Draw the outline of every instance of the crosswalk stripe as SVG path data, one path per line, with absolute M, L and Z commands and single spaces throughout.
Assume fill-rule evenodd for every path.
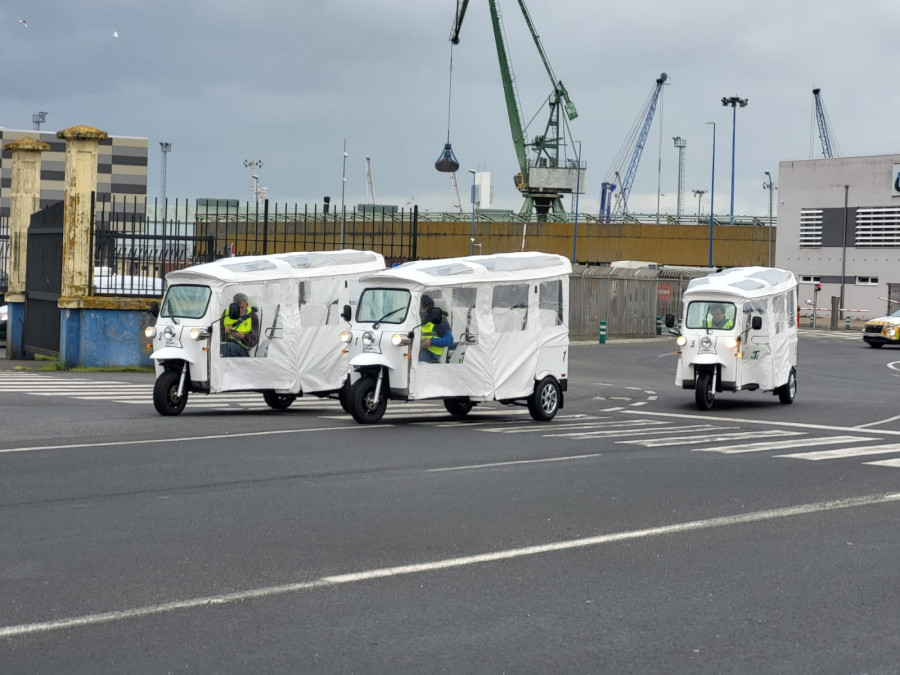
M 630 437 L 663 434 L 681 433 L 685 431 L 700 432 L 723 428 L 710 425 L 693 425 L 684 427 L 671 427 L 636 429 L 610 429 L 595 431 L 587 431 L 552 434 L 546 434 L 546 437 L 563 437 L 575 440 L 587 440 L 612 436 L 621 436 L 626 435 Z M 620 440 L 615 443 L 630 443 L 630 440 Z M 687 442 L 683 439 L 672 444 L 682 444 Z M 643 441 L 634 441 L 635 444 L 643 444 Z M 654 441 L 646 441 L 647 445 Z M 736 427 L 723 427 L 727 429 Z
M 728 433 L 717 433 L 724 430 L 740 428 L 733 426 L 725 426 L 699 425 L 697 431 L 701 432 L 712 430 L 714 434 L 705 439 L 693 437 L 685 438 L 651 439 L 631 441 L 627 439 L 618 441 L 617 443 L 641 445 L 647 447 L 663 447 L 689 444 L 699 442 L 720 442 L 726 440 L 737 440 L 745 438 L 756 438 L 770 436 L 783 436 L 783 432 L 775 430 L 734 432 Z M 673 431 L 679 431 L 683 428 L 674 427 Z M 690 427 L 683 427 L 690 432 L 694 430 Z M 793 432 L 798 434 L 803 432 Z
M 721 446 L 713 448 L 692 448 L 693 452 L 715 452 L 723 454 L 735 454 L 766 451 L 771 450 L 780 450 L 812 445 L 819 445 L 876 440 L 871 438 L 851 436 L 838 436 L 834 437 L 814 437 L 775 442 L 769 442 L 729 446 Z M 795 432 L 779 431 L 778 436 L 785 435 L 801 434 L 804 432 Z
M 891 444 L 861 446 L 803 453 L 797 453 L 782 455 L 775 455 L 778 457 L 809 460 L 816 461 L 880 454 L 887 454 L 900 451 L 900 444 L 895 443 Z M 865 440 L 874 440 L 872 439 L 862 439 Z

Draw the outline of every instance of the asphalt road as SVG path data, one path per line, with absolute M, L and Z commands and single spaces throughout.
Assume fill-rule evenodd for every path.
M 356 425 L 334 401 L 299 400 L 286 412 L 268 411 L 257 394 L 192 397 L 180 417 L 162 418 L 152 409 L 150 374 L 0 372 L 0 673 L 310 672 L 403 673 L 895 673 L 900 672 L 900 465 L 900 419 L 896 404 L 900 350 L 874 350 L 842 335 L 805 331 L 801 339 L 798 396 L 791 406 L 761 391 L 719 395 L 711 412 L 696 411 L 692 392 L 675 388 L 671 340 L 572 346 L 570 386 L 562 413 L 551 424 L 534 423 L 523 408 L 479 407 L 464 421 L 452 420 L 439 404 L 390 404 L 382 425 Z

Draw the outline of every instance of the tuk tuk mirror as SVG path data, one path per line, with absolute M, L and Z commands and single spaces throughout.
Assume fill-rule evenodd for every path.
M 155 318 L 157 318 L 159 314 L 159 305 L 157 301 L 151 301 L 148 312 Z
M 760 330 L 762 327 L 762 317 L 758 315 L 752 317 L 751 322 L 751 326 L 753 330 Z
M 351 306 L 348 304 L 344 305 L 341 313 L 341 318 L 345 321 L 350 322 L 352 315 L 351 310 Z
M 666 314 L 665 317 L 665 327 L 670 328 L 674 327 L 675 323 L 675 318 L 673 314 Z
M 231 320 L 235 320 L 239 319 L 241 315 L 240 312 L 240 305 L 237 303 L 230 303 L 228 310 L 228 315 Z

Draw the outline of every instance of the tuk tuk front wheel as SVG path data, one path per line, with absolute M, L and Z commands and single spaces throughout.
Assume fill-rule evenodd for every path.
M 154 406 L 159 414 L 165 416 L 176 416 L 182 412 L 186 404 L 188 396 L 187 389 L 179 398 L 178 391 L 181 374 L 178 370 L 165 370 L 157 379 L 154 385 L 153 396 Z
M 374 398 L 377 380 L 374 376 L 368 375 L 362 377 L 351 386 L 348 397 L 348 404 L 351 414 L 355 421 L 362 424 L 371 424 L 379 422 L 385 413 L 387 405 L 387 381 L 383 381 L 380 396 L 380 400 L 376 405 Z
M 444 406 L 448 413 L 456 417 L 464 417 L 471 411 L 474 406 L 472 402 L 467 399 L 462 399 L 457 398 L 453 399 L 443 399 Z
M 697 374 L 695 386 L 695 397 L 696 405 L 699 410 L 707 411 L 711 409 L 713 405 L 715 394 L 713 387 L 713 372 L 710 370 L 703 370 Z
M 548 376 L 539 381 L 536 385 L 534 391 L 527 401 L 529 411 L 533 419 L 537 421 L 551 421 L 556 415 L 560 406 L 561 394 L 559 386 L 553 377 Z
M 296 396 L 292 394 L 280 394 L 271 390 L 267 390 L 263 392 L 264 402 L 271 408 L 275 410 L 285 410 L 293 403 L 296 398 Z
M 780 387 L 778 390 L 779 399 L 782 404 L 791 404 L 795 397 L 797 389 L 797 383 L 795 369 L 791 368 L 789 375 L 788 382 Z

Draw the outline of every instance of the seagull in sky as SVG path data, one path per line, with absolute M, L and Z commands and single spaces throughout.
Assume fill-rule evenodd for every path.
M 119 36 L 118 32 L 114 30 L 112 34 L 112 35 L 114 38 L 118 38 Z
M 27 29 L 28 28 L 27 21 L 24 19 L 17 21 L 21 24 Z

